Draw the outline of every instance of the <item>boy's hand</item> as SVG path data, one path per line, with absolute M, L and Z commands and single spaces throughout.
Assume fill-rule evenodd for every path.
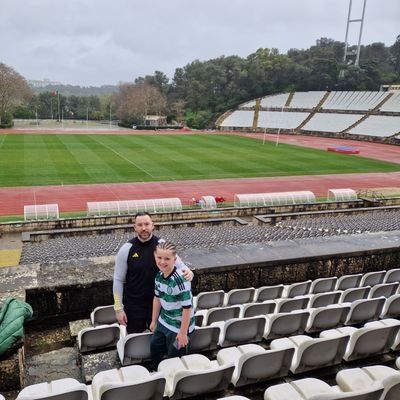
M 177 337 L 176 337 L 178 344 L 178 349 L 179 349 L 183 348 L 187 346 L 189 341 L 188 339 L 188 335 L 185 333 L 178 332 Z
M 152 321 L 149 327 L 149 329 L 151 332 L 155 332 L 154 331 L 156 327 L 156 321 L 154 322 Z

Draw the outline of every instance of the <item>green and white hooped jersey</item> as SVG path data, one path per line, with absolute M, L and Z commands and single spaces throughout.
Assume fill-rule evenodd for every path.
M 173 272 L 167 277 L 165 279 L 161 271 L 157 273 L 155 280 L 155 296 L 160 299 L 161 309 L 159 316 L 158 321 L 168 329 L 174 332 L 178 333 L 181 325 L 183 309 L 192 307 L 191 283 L 185 280 L 181 271 L 174 268 Z M 191 333 L 194 329 L 195 323 L 194 312 L 192 308 L 191 317 L 188 332 Z

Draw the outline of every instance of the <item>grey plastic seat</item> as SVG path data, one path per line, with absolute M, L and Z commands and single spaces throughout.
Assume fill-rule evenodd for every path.
M 229 386 L 235 366 L 231 363 L 220 365 L 217 360 L 211 361 L 205 356 L 198 354 L 192 354 L 178 358 L 172 358 L 161 361 L 158 367 L 158 371 L 164 373 L 166 377 L 166 383 L 164 395 L 172 399 L 177 399 L 195 396 L 200 396 L 205 393 L 225 390 Z
M 284 289 L 282 295 L 282 297 L 291 298 L 293 297 L 306 295 L 309 293 L 311 284 L 311 280 L 309 280 L 302 282 L 298 282 L 288 285 L 284 285 Z
M 256 317 L 242 318 L 234 318 L 226 321 L 213 323 L 211 326 L 216 325 L 220 326 L 221 330 L 220 336 L 218 344 L 222 347 L 226 347 L 241 344 L 258 342 L 262 341 L 265 328 L 266 320 L 264 316 L 254 316 Z
M 373 286 L 377 284 L 382 283 L 385 277 L 386 271 L 387 270 L 383 270 L 381 271 L 377 271 L 365 273 L 361 276 L 360 286 Z
M 336 304 L 338 303 L 342 293 L 341 291 L 330 291 L 332 292 L 321 293 L 310 295 L 310 299 L 308 307 L 311 308 L 315 308 L 324 307 L 329 305 Z
M 132 399 L 155 400 L 162 400 L 166 382 L 164 374 L 159 372 L 150 374 L 148 370 L 142 366 L 137 365 L 133 365 L 117 369 L 102 371 L 96 374 L 93 378 L 91 387 L 93 396 L 93 400 L 128 400 Z
M 115 347 L 117 343 L 121 336 L 121 330 L 119 324 L 113 324 L 111 325 L 100 325 L 96 327 L 91 327 L 82 329 L 78 334 L 78 346 L 81 353 L 100 350 L 107 348 Z
M 228 306 L 231 305 L 243 304 L 253 302 L 254 298 L 255 288 L 253 287 L 249 287 L 251 288 L 247 288 L 233 289 L 226 293 L 225 294 L 224 301 L 224 305 Z
M 46 382 L 30 385 L 22 389 L 18 395 L 16 400 L 39 400 L 43 399 L 50 400 L 57 400 L 61 399 L 72 400 L 88 400 L 88 393 L 87 386 L 72 378 L 65 378 L 63 379 L 55 380 L 48 383 Z
M 256 289 L 254 297 L 254 302 L 259 302 L 269 300 L 274 300 L 282 297 L 284 287 L 283 283 L 279 285 L 269 286 L 264 286 Z
M 329 329 L 332 329 L 343 326 L 347 317 L 348 313 L 350 309 L 350 306 L 340 304 L 319 308 L 309 310 L 310 314 L 306 328 L 306 332 L 318 332 Z
M 207 310 L 201 310 L 196 313 L 197 314 L 203 313 L 204 317 L 203 322 L 203 326 L 211 325 L 213 322 L 220 321 L 226 321 L 226 320 L 239 317 L 241 312 L 241 306 L 237 305 L 233 305 L 235 306 L 219 307 L 214 308 Z
M 289 370 L 294 352 L 294 348 L 289 348 L 277 350 L 266 350 L 261 346 L 254 344 L 248 344 L 240 346 L 221 349 L 217 354 L 217 360 L 222 365 L 228 363 L 234 363 L 235 369 L 232 378 L 232 384 L 236 387 L 252 384 L 259 382 L 283 377 L 288 375 Z
M 372 287 L 369 294 L 369 298 L 374 298 L 384 296 L 382 297 L 388 298 L 396 293 L 399 286 L 398 282 L 393 282 L 391 283 L 384 283 L 378 284 Z
M 336 283 L 337 281 L 337 277 L 330 277 L 326 278 L 318 278 L 312 281 L 310 288 L 310 294 L 315 294 L 322 293 L 331 292 L 335 290 Z
M 336 284 L 335 290 L 345 290 L 347 289 L 359 287 L 362 275 L 361 273 L 357 274 L 344 275 L 338 278 Z
M 254 316 L 271 314 L 275 312 L 276 304 L 273 300 L 268 300 L 261 303 L 251 303 L 243 304 L 242 308 L 241 317 L 250 317 Z
M 140 363 L 151 359 L 150 344 L 152 333 L 150 332 L 143 332 L 145 333 L 131 334 L 126 335 L 128 336 L 121 337 L 117 344 L 117 351 L 121 364 L 122 365 L 126 365 Z
M 321 337 L 335 337 L 345 335 L 350 335 L 350 339 L 343 360 L 348 361 L 388 353 L 392 344 L 399 329 L 399 326 L 367 326 L 358 329 L 356 328 L 347 326 L 347 327 L 333 329 L 325 331 L 320 334 Z M 370 323 L 374 325 L 377 321 Z
M 383 386 L 384 390 L 381 397 L 382 400 L 395 400 L 400 399 L 400 371 L 394 369 L 387 366 L 378 365 L 359 368 L 353 368 L 339 371 L 336 377 L 337 382 L 341 389 L 347 391 L 361 390 L 367 387 L 369 387 L 375 384 L 380 384 Z
M 296 310 L 306 309 L 308 307 L 309 301 L 310 300 L 308 296 L 297 296 L 299 297 L 291 298 L 283 298 L 275 300 L 275 301 L 277 305 L 276 309 L 276 313 L 290 312 Z
M 302 335 L 297 335 L 286 338 L 274 339 L 269 346 L 274 350 L 290 348 L 291 347 L 295 350 L 290 370 L 294 374 L 334 365 L 340 364 L 345 353 L 347 344 L 349 340 L 349 335 L 338 336 L 334 338 L 311 338 L 310 336 Z
M 387 326 L 392 327 L 397 327 L 399 328 L 393 340 L 390 344 L 390 348 L 394 351 L 396 351 L 400 349 L 400 321 L 396 319 L 390 318 L 387 318 L 377 321 L 370 322 L 364 325 L 367 327 L 383 327 Z
M 396 318 L 400 317 L 400 294 L 396 294 L 386 299 L 384 306 L 382 310 L 380 318 Z
M 264 400 L 345 400 L 380 400 L 380 397 L 383 392 L 383 388 L 380 384 L 376 384 L 366 389 L 358 391 L 347 392 L 341 391 L 336 387 L 333 387 L 321 380 L 314 378 L 306 378 L 299 380 L 295 380 L 290 383 L 284 383 L 272 386 L 266 389 L 264 393 Z
M 309 316 L 309 312 L 304 310 L 300 310 L 287 313 L 280 313 L 268 315 L 266 317 L 266 323 L 264 335 L 264 339 L 268 340 L 277 338 L 282 337 L 294 335 L 303 334 L 305 330 Z
M 385 297 L 379 297 L 381 298 L 363 299 L 357 300 L 349 304 L 350 308 L 347 318 L 346 317 L 345 325 L 353 325 L 363 323 L 374 320 L 377 320 L 381 314 L 385 301 Z
M 110 306 L 100 306 L 95 308 L 92 312 L 90 316 L 91 324 L 94 326 L 118 323 L 115 310 L 113 305 L 108 305 Z
M 384 278 L 383 283 L 387 283 L 400 282 L 400 268 L 397 268 L 393 269 L 387 270 Z
M 220 335 L 220 326 L 205 326 L 203 327 L 195 327 L 195 329 L 191 335 L 189 349 L 190 353 L 201 353 L 203 352 L 217 349 Z
M 193 297 L 193 306 L 194 310 L 208 309 L 222 306 L 223 304 L 225 294 L 223 290 L 217 290 L 219 291 L 201 292 L 196 296 Z
M 351 288 L 344 290 L 340 298 L 339 303 L 346 303 L 355 301 L 361 299 L 367 299 L 371 288 L 368 285 L 367 287 Z

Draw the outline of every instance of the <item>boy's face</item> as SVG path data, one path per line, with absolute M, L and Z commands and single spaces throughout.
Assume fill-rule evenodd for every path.
M 174 267 L 176 259 L 176 255 L 170 250 L 157 248 L 154 254 L 156 263 L 159 269 L 163 274 L 164 276 L 168 276 L 172 271 Z

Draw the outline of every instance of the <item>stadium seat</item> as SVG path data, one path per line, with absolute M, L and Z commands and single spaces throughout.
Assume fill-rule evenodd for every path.
M 196 315 L 204 315 L 202 326 L 210 325 L 214 322 L 219 321 L 224 321 L 233 318 L 238 318 L 241 312 L 241 306 L 237 305 L 233 306 L 221 307 L 217 307 L 206 310 L 201 310 L 196 312 Z
M 304 333 L 309 315 L 309 312 L 304 310 L 299 310 L 288 313 L 280 313 L 268 315 L 266 317 L 266 325 L 264 335 L 264 339 L 268 340 L 282 337 L 296 335 Z
M 91 387 L 93 400 L 127 400 L 131 399 L 156 400 L 162 400 L 165 387 L 165 378 L 163 373 L 156 373 L 150 374 L 148 370 L 142 366 L 137 365 L 133 365 L 116 369 L 102 371 L 96 374 L 93 378 Z
M 251 288 L 233 289 L 226 293 L 225 294 L 224 301 L 224 305 L 228 306 L 253 302 L 255 290 L 252 286 Z
M 284 285 L 284 289 L 282 295 L 282 297 L 291 298 L 298 296 L 302 296 L 307 294 L 309 293 L 311 284 L 311 280 L 306 281 L 302 282 L 298 282 L 288 285 Z
M 249 317 L 261 315 L 265 315 L 274 313 L 276 307 L 276 303 L 272 300 L 268 300 L 261 303 L 251 303 L 243 304 L 242 308 L 241 317 Z
M 382 310 L 380 318 L 398 318 L 400 315 L 400 294 L 396 294 L 386 299 L 384 306 Z
M 232 384 L 236 387 L 252 384 L 262 381 L 274 379 L 288 375 L 289 369 L 293 355 L 294 349 L 290 348 L 275 350 L 266 350 L 261 346 L 254 344 L 241 345 L 243 346 L 225 348 L 218 351 L 217 356 L 218 362 L 222 365 L 229 363 L 234 363 L 235 367 L 232 377 Z
M 196 327 L 191 335 L 189 349 L 190 353 L 201 353 L 206 351 L 213 350 L 217 349 L 218 343 L 220 336 L 220 326 L 204 326 L 202 327 Z
M 366 273 L 361 277 L 360 286 L 373 286 L 377 284 L 382 283 L 385 277 L 386 272 L 387 271 L 383 270 L 382 271 L 378 271 L 370 272 Z
M 322 293 L 331 292 L 335 290 L 336 283 L 337 281 L 337 277 L 330 277 L 328 278 L 318 278 L 312 281 L 311 283 L 310 290 L 310 294 L 315 294 Z
M 343 291 L 347 289 L 359 287 L 362 275 L 363 274 L 351 274 L 349 275 L 344 275 L 338 278 L 336 285 L 335 290 L 343 290 Z
M 336 304 L 338 303 L 342 293 L 341 291 L 330 291 L 332 292 L 321 293 L 310 295 L 309 294 L 310 299 L 309 303 L 308 308 L 315 308 L 324 307 L 329 305 Z
M 350 307 L 350 309 L 345 322 L 345 325 L 353 325 L 367 322 L 369 321 L 378 319 L 382 311 L 385 301 L 385 297 L 379 297 L 381 298 L 363 299 L 357 300 L 351 303 L 347 303 Z
M 284 285 L 280 284 L 281 285 L 269 286 L 264 286 L 256 289 L 255 292 L 254 298 L 254 302 L 260 302 L 268 300 L 274 300 L 282 297 L 283 289 L 284 289 Z
M 234 396 L 230 396 L 222 398 L 216 399 L 219 400 L 250 400 L 249 398 L 239 395 L 232 395 Z
M 361 299 L 366 299 L 368 296 L 371 288 L 368 285 L 367 287 L 349 288 L 344 290 L 339 300 L 339 303 L 346 303 L 355 301 Z
M 400 349 L 400 321 L 396 319 L 391 318 L 387 318 L 382 320 L 370 322 L 365 324 L 366 327 L 378 327 L 376 328 L 388 326 L 391 327 L 397 327 L 398 329 L 391 343 L 390 344 L 391 350 L 396 351 Z
M 210 309 L 211 308 L 219 307 L 223 305 L 224 297 L 225 294 L 223 290 L 217 290 L 219 291 L 201 292 L 196 296 L 193 297 L 193 306 L 194 310 Z
M 178 358 L 172 358 L 161 361 L 158 367 L 158 371 L 164 373 L 166 377 L 166 383 L 164 395 L 173 400 L 193 396 L 200 396 L 205 393 L 225 390 L 229 385 L 235 367 L 233 363 L 228 363 L 220 366 L 217 360 L 211 361 L 203 355 L 197 354 L 192 354 Z
M 123 336 L 124 329 L 121 329 L 118 324 L 113 324 L 111 325 L 100 325 L 96 327 L 91 327 L 82 329 L 78 334 L 78 347 L 81 353 L 99 350 L 107 348 L 114 347 L 117 343 L 121 336 Z
M 291 298 L 286 298 L 276 299 L 275 301 L 277 305 L 276 309 L 276 313 L 290 312 L 296 310 L 306 309 L 308 306 L 309 301 L 309 297 L 307 296 L 297 296 L 299 297 Z
M 151 332 L 145 332 L 143 333 L 139 333 L 129 334 L 123 337 L 121 337 L 117 343 L 117 351 L 121 364 L 122 365 L 126 365 L 140 363 L 147 360 L 151 360 L 150 346 L 150 342 L 152 334 Z
M 384 277 L 383 283 L 387 283 L 400 282 L 400 268 L 394 268 L 396 269 L 391 269 L 386 271 L 386 273 Z
M 390 283 L 385 283 L 377 284 L 372 287 L 368 297 L 371 298 L 375 298 L 383 296 L 383 297 L 388 298 L 393 295 L 397 292 L 399 286 L 399 282 L 394 282 Z
M 40 399 L 53 400 L 63 399 L 70 400 L 88 400 L 88 393 L 87 386 L 72 378 L 65 378 L 63 379 L 55 380 L 48 383 L 47 382 L 30 385 L 22 389 L 18 395 L 16 400 L 42 400 Z
M 343 326 L 348 314 L 350 306 L 340 304 L 320 308 L 310 309 L 310 316 L 306 328 L 306 332 L 310 333 L 313 332 L 319 332 L 325 330 L 332 329 Z
M 270 346 L 272 350 L 292 348 L 295 350 L 290 370 L 294 374 L 299 373 L 334 365 L 340 364 L 345 353 L 347 344 L 349 340 L 349 336 L 347 335 L 338 336 L 334 338 L 311 338 L 310 336 L 302 335 L 297 335 L 284 338 L 276 339 L 271 342 Z
M 113 305 L 108 305 L 110 306 L 100 306 L 95 308 L 90 315 L 90 319 L 93 327 L 94 326 L 118 323 L 115 310 Z

